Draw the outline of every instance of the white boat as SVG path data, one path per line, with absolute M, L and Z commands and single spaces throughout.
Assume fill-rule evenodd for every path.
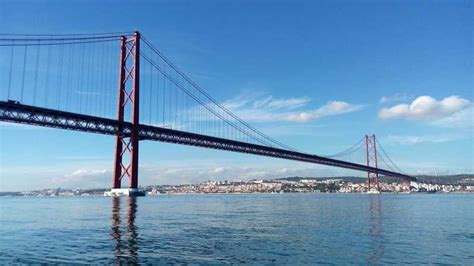
M 370 190 L 365 193 L 367 194 L 381 194 L 381 192 L 377 190 Z
M 137 189 L 127 188 L 121 188 L 119 189 L 111 189 L 111 191 L 106 191 L 104 192 L 104 196 L 112 196 L 110 197 L 119 196 L 127 196 L 132 197 L 141 196 L 145 196 L 145 194 L 144 192 Z

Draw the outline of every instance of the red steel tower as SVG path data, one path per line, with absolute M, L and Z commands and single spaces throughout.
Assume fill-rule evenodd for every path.
M 367 166 L 372 167 L 378 169 L 377 156 L 376 137 L 374 133 L 372 136 L 365 135 L 366 145 L 366 150 Z M 370 171 L 367 172 L 368 191 L 372 190 L 371 189 L 371 179 L 374 179 L 375 187 L 377 191 L 380 191 L 379 184 L 378 173 L 377 169 L 374 174 Z
M 121 188 L 121 181 L 123 177 L 127 177 L 129 181 L 129 188 L 136 189 L 138 185 L 138 158 L 139 138 L 138 134 L 139 116 L 139 82 L 140 48 L 140 33 L 135 31 L 133 38 L 121 37 L 121 47 L 118 94 L 118 107 L 117 116 L 119 124 L 116 139 L 115 160 L 114 164 L 113 185 L 113 189 Z M 123 121 L 130 121 L 132 124 L 131 132 L 123 132 L 121 126 Z

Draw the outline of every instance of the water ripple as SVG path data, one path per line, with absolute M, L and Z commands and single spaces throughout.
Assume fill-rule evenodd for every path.
M 241 263 L 264 264 L 461 264 L 474 264 L 472 250 L 474 239 L 472 201 L 474 196 L 438 195 L 429 196 L 409 195 L 403 197 L 392 195 L 371 196 L 363 195 L 286 194 L 282 195 L 212 195 L 129 198 L 80 197 L 76 198 L 0 198 L 0 264 L 11 263 L 16 264 L 71 263 L 90 264 L 183 263 L 202 264 Z

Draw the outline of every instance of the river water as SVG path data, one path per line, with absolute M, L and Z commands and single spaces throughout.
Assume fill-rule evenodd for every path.
M 129 198 L 85 197 L 24 197 L 0 198 L 0 263 L 101 263 L 211 263 L 302 264 L 327 263 L 336 264 L 433 263 L 474 265 L 474 194 L 421 194 L 399 195 L 323 194 L 253 194 L 249 195 L 181 195 Z

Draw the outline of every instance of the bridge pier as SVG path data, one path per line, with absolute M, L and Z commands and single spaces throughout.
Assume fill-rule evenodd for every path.
M 131 196 L 138 195 L 138 181 L 139 137 L 138 133 L 139 123 L 139 97 L 140 45 L 140 32 L 135 32 L 133 38 L 121 37 L 118 97 L 117 115 L 118 125 L 116 136 L 115 153 L 114 170 L 112 184 L 112 191 L 104 193 L 108 196 Z M 128 116 L 132 126 L 130 132 L 124 133 L 123 128 L 123 124 L 127 119 Z M 124 177 L 127 177 L 129 181 L 129 189 L 121 188 L 121 182 Z
M 367 188 L 368 188 L 367 192 L 370 193 L 380 193 L 379 180 L 378 171 L 377 152 L 376 141 L 376 137 L 374 133 L 372 136 L 365 135 L 366 149 L 366 151 L 367 167 L 371 167 L 371 164 L 373 164 L 372 167 L 375 168 L 375 172 L 371 172 L 370 169 L 367 173 Z M 374 179 L 374 184 L 373 185 L 374 189 L 371 188 L 371 179 Z

